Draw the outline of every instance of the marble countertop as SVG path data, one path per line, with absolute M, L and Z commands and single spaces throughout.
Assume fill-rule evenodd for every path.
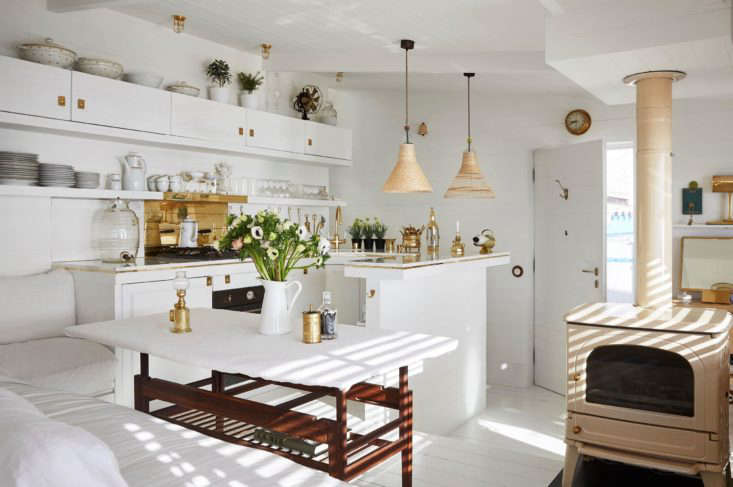
M 238 259 L 234 259 L 201 261 L 183 261 L 164 263 L 151 263 L 150 259 L 146 262 L 146 258 L 137 258 L 134 263 L 106 263 L 99 260 L 71 261 L 55 262 L 52 267 L 80 271 L 92 271 L 118 273 L 164 270 L 171 269 L 202 267 L 237 264 L 251 264 L 250 260 L 242 262 Z
M 464 263 L 474 261 L 485 261 L 498 259 L 502 260 L 510 256 L 509 252 L 494 252 L 490 254 L 481 254 L 477 251 L 467 251 L 465 255 L 461 256 L 452 256 L 447 248 L 436 255 L 427 253 L 413 254 L 396 254 L 382 255 L 366 254 L 362 256 L 356 256 L 347 263 L 349 267 L 377 268 L 390 269 L 400 269 L 402 270 L 423 267 L 449 264 Z

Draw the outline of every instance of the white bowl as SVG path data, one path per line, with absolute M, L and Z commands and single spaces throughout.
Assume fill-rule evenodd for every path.
M 198 97 L 200 93 L 200 88 L 190 85 L 182 81 L 178 81 L 165 88 L 169 91 L 194 97 Z
M 77 60 L 76 65 L 76 70 L 89 74 L 115 79 L 118 79 L 123 72 L 123 66 L 116 62 L 103 59 L 91 58 L 86 58 L 82 57 Z
M 18 46 L 19 52 L 21 59 L 48 65 L 56 66 L 67 69 L 71 67 L 76 59 L 76 53 L 73 51 L 54 43 L 52 39 L 46 38 L 44 43 L 29 43 Z
M 163 76 L 154 73 L 144 72 L 129 72 L 124 75 L 125 80 L 131 83 L 153 88 L 159 88 L 163 81 Z

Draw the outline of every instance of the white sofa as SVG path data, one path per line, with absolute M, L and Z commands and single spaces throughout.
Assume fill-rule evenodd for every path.
M 37 386 L 97 397 L 111 398 L 114 388 L 116 361 L 114 353 L 104 346 L 85 340 L 69 338 L 64 335 L 64 328 L 76 324 L 74 277 L 66 270 L 54 270 L 48 273 L 19 277 L 0 277 L 0 375 L 16 378 Z
M 310 469 L 269 452 L 224 442 L 181 427 L 144 413 L 88 397 L 40 388 L 0 377 L 0 390 L 5 389 L 25 399 L 52 420 L 80 428 L 93 435 L 107 445 L 117 460 L 122 477 L 129 487 L 171 487 L 198 486 L 221 487 L 345 487 L 349 485 L 333 478 L 322 472 Z M 0 449 L 13 447 L 4 443 L 4 438 L 0 434 Z

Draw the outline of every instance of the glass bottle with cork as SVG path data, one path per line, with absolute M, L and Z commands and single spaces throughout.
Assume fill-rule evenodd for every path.
M 321 315 L 321 339 L 326 340 L 336 339 L 337 335 L 336 330 L 337 310 L 332 307 L 332 295 L 330 291 L 324 291 L 322 294 L 322 305 L 318 308 Z

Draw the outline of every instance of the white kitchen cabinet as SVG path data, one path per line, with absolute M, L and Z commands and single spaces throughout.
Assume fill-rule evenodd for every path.
M 340 323 L 353 325 L 362 324 L 364 321 L 363 311 L 365 307 L 366 292 L 364 279 L 358 278 L 350 278 L 344 276 L 344 265 L 340 264 L 328 264 L 325 269 L 326 273 L 325 289 L 332 293 L 333 306 L 338 310 L 338 322 Z
M 122 285 L 122 319 L 162 312 L 166 312 L 173 307 L 177 299 L 170 280 L 166 280 Z M 207 285 L 207 277 L 190 278 L 190 285 L 185 297 L 188 308 L 201 307 L 210 309 L 212 305 L 212 287 Z
M 246 119 L 245 110 L 237 106 L 220 103 L 204 99 L 173 93 L 172 98 L 171 127 L 171 135 L 197 139 L 230 142 L 244 146 Z
M 170 128 L 171 93 L 139 85 L 74 71 L 72 75 L 72 121 L 162 134 L 169 134 Z
M 247 110 L 247 134 L 246 143 L 248 147 L 260 148 L 299 153 L 303 153 L 303 146 L 304 126 L 302 121 L 294 118 L 255 110 Z
M 303 122 L 305 131 L 304 148 L 304 154 L 351 160 L 352 158 L 352 134 L 351 130 L 309 121 Z
M 322 293 L 325 289 L 326 277 L 324 268 L 319 269 L 309 268 L 305 274 L 303 270 L 297 269 L 293 270 L 288 276 L 288 281 L 297 280 L 302 284 L 302 291 L 293 306 L 291 317 L 294 327 L 301 326 L 301 319 L 300 314 L 311 306 L 315 309 L 321 305 L 322 301 Z
M 67 120 L 71 119 L 71 72 L 65 69 L 54 67 L 8 57 L 0 57 L 0 111 L 4 111 Z

